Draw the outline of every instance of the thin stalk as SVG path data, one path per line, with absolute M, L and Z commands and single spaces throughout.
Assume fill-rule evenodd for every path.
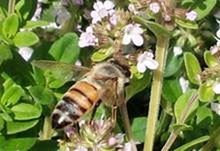
M 16 0 L 9 0 L 8 5 L 8 15 L 11 14 L 13 14 L 14 13 Z
M 160 116 L 159 120 L 160 122 L 157 128 L 155 136 L 155 140 L 156 140 L 160 137 L 163 132 L 167 130 L 168 125 L 170 124 L 171 118 L 164 110 L 162 110 Z
M 157 121 L 159 108 L 160 104 L 162 87 L 163 79 L 163 74 L 164 68 L 166 61 L 167 51 L 169 43 L 169 38 L 167 37 L 160 37 L 157 39 L 156 52 L 156 60 L 158 61 L 159 65 L 158 69 L 154 72 L 152 86 L 151 90 L 151 94 L 149 108 L 147 127 L 145 137 L 144 151 L 152 151 L 154 142 L 156 125 Z
M 219 136 L 220 131 L 220 127 L 216 129 L 212 134 L 210 139 L 201 149 L 201 151 L 210 151 L 217 145 L 215 144 L 219 144 L 220 143 L 219 139 L 220 141 L 220 134 Z
M 39 139 L 42 140 L 47 140 L 51 139 L 52 135 L 54 132 L 54 131 L 51 126 L 51 121 L 50 117 L 46 116 L 44 119 L 43 131 L 42 129 L 42 131 Z
M 177 137 L 181 131 L 181 129 L 175 129 L 177 130 L 173 130 L 170 135 L 167 141 L 163 147 L 161 151 L 168 151 L 171 147 L 172 145 L 175 141 Z M 195 102 L 193 101 L 197 101 L 198 97 L 198 94 L 194 95 L 193 95 L 190 99 L 189 103 L 186 105 L 184 110 L 182 114 L 180 119 L 180 123 L 185 123 L 186 120 L 189 115 L 188 111 L 189 111 L 190 106 Z

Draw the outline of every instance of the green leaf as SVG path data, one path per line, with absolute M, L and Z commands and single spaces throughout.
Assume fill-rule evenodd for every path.
M 42 109 L 40 105 L 35 105 L 24 103 L 20 103 L 20 104 L 13 106 L 11 109 L 13 112 L 15 116 L 14 119 L 17 120 L 27 120 L 34 119 L 40 117 L 42 110 Z
M 163 98 L 167 101 L 169 101 L 173 103 L 176 102 L 179 97 L 182 93 L 182 88 L 181 90 L 180 84 L 178 78 L 174 78 L 176 79 L 164 79 L 162 93 Z
M 143 90 L 149 85 L 151 78 L 151 76 L 149 72 L 148 72 L 143 75 L 145 76 L 140 79 L 138 79 L 134 77 L 131 80 L 129 86 L 126 87 L 126 100 L 128 100 L 132 97 L 139 92 Z
M 212 120 L 213 120 L 213 116 L 212 111 L 211 109 L 205 106 L 201 106 L 203 107 L 199 107 L 197 110 L 196 115 L 196 122 L 197 126 L 198 124 L 202 125 L 200 124 L 204 123 L 203 126 L 204 124 L 204 128 L 206 128 L 207 124 L 211 124 Z
M 104 48 L 100 49 L 94 53 L 92 54 L 91 59 L 91 60 L 95 62 L 99 62 L 103 61 L 112 55 L 114 51 L 113 47 L 107 47 L 109 48 Z
M 58 148 L 58 144 L 57 140 L 44 140 L 42 141 L 38 140 L 34 146 L 29 150 L 32 151 L 38 151 L 42 150 L 43 147 L 44 151 L 56 151 L 60 150 Z M 60 151 L 62 151 L 61 149 Z
M 190 125 L 185 124 L 181 123 L 183 124 L 173 124 L 172 127 L 173 131 L 180 131 L 193 130 L 193 127 Z
M 17 15 L 15 14 L 11 14 L 13 15 L 8 16 L 3 23 L 3 28 L 2 26 L 3 33 L 5 37 L 9 37 L 13 36 L 17 33 L 19 26 L 19 19 Z
M 67 63 L 75 63 L 79 57 L 80 49 L 78 45 L 78 38 L 77 34 L 73 33 L 68 33 L 56 41 L 54 42 L 49 51 L 49 55 L 50 53 L 54 58 L 55 60 Z
M 197 11 L 198 18 L 197 16 L 197 20 L 200 20 L 205 17 L 209 14 L 216 4 L 217 1 L 215 0 L 195 0 L 197 1 L 193 0 L 184 0 L 181 2 L 183 6 L 188 7 L 194 8 L 193 9 L 196 13 Z
M 188 77 L 191 83 L 192 82 L 194 84 L 198 84 L 196 85 L 200 84 L 199 75 L 201 72 L 201 68 L 199 62 L 195 56 L 195 55 L 189 52 L 185 52 L 187 53 L 184 53 L 184 59 L 186 71 Z
M 14 134 L 25 131 L 35 126 L 38 122 L 38 120 L 31 120 L 29 121 L 20 121 L 6 122 L 7 134 Z
M 213 67 L 217 65 L 218 65 L 218 59 L 213 55 L 212 55 L 210 51 L 205 51 L 204 54 L 204 58 L 205 62 L 208 66 L 209 67 Z
M 37 139 L 38 138 L 12 138 L 8 139 L 0 139 L 0 144 L 1 148 L 0 150 L 3 151 L 27 151 L 36 143 Z
M 55 100 L 54 96 L 52 91 L 48 89 L 41 86 L 34 86 L 30 88 L 29 87 L 29 91 L 32 96 L 36 102 L 37 102 L 44 105 L 52 104 Z
M 172 76 L 178 72 L 182 66 L 183 61 L 183 57 L 181 56 L 176 56 L 173 54 L 173 50 L 172 52 L 171 50 L 168 56 L 166 65 L 165 70 L 164 77 L 168 77 Z
M 18 1 L 17 2 L 15 7 L 16 13 L 17 11 L 20 15 L 20 18 L 22 18 L 22 20 L 26 20 L 31 17 L 34 13 L 37 7 L 37 1 L 33 0 L 34 1 L 30 0 L 20 0 Z
M 202 83 L 204 84 L 200 85 L 199 90 L 199 97 L 200 101 L 205 102 L 210 102 L 214 100 L 215 93 L 214 92 L 212 89 L 212 85 L 211 85 L 207 83 Z
M 196 110 L 199 104 L 199 102 L 197 96 L 197 91 L 195 90 L 189 90 L 184 93 L 184 94 L 179 97 L 174 106 L 174 112 L 176 119 L 176 123 L 179 124 L 183 124 L 183 123 L 189 116 L 192 112 Z
M 163 26 L 157 23 L 150 21 L 147 20 L 143 18 L 138 16 L 134 16 L 134 18 L 133 18 L 135 22 L 139 23 L 147 28 L 152 31 L 157 38 L 157 39 L 159 38 L 170 37 L 171 35 L 171 33 Z
M 24 47 L 31 46 L 37 43 L 39 40 L 38 36 L 34 33 L 29 31 L 25 31 L 21 32 L 18 32 L 13 40 L 15 45 L 18 47 Z
M 11 58 L 13 57 L 10 49 L 9 46 L 1 44 L 0 47 L 0 66 L 3 62 L 4 61 L 5 61 L 9 59 L 13 59 Z
M 4 92 L 1 99 L 1 103 L 4 105 L 13 105 L 17 103 L 21 97 L 22 96 L 24 95 L 24 91 L 20 86 L 13 82 L 13 80 L 9 78 L 9 79 L 6 80 L 3 85 L 4 88 Z
M 132 130 L 133 136 L 135 140 L 135 141 L 142 142 L 140 143 L 144 142 L 145 138 L 145 134 L 146 126 L 147 118 L 145 117 L 137 117 L 139 118 L 135 118 L 132 123 Z
M 0 115 L 0 132 L 4 127 L 4 123 L 5 123 L 2 117 Z M 0 146 L 1 146 L 1 145 L 0 144 Z
M 22 28 L 27 29 L 32 29 L 40 27 L 45 26 L 49 24 L 47 21 L 39 20 L 35 21 L 27 21 L 25 26 Z
M 189 150 L 191 147 L 204 142 L 208 141 L 210 138 L 210 136 L 204 136 L 200 137 L 189 142 L 175 149 L 174 151 L 182 151 Z
M 198 24 L 195 22 L 194 22 L 187 20 L 180 19 L 176 18 L 175 21 L 176 23 L 182 27 L 190 29 L 198 29 Z

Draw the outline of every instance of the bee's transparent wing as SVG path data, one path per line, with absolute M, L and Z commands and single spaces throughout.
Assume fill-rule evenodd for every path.
M 63 63 L 55 61 L 41 60 L 34 60 L 36 61 L 32 61 L 32 65 L 41 69 L 47 72 L 47 74 L 50 74 L 58 79 L 60 78 L 66 80 L 64 81 L 77 80 L 80 78 L 85 74 L 90 71 L 90 69 L 86 67 L 82 66 L 72 65 L 74 64 Z

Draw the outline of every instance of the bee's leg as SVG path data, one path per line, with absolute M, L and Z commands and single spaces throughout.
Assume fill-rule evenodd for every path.
M 112 113 L 111 118 L 111 119 L 113 127 L 115 127 L 117 119 L 117 106 L 112 106 L 112 110 L 111 115 Z
M 91 125 L 92 120 L 93 120 L 98 107 L 99 106 L 101 101 L 99 101 L 94 105 L 91 115 L 89 122 Z

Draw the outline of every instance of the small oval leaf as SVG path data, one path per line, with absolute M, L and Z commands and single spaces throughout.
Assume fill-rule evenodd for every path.
M 212 88 L 212 85 L 208 85 L 207 83 L 202 83 L 204 84 L 200 85 L 199 90 L 199 97 L 200 101 L 205 102 L 210 102 L 214 100 L 215 93 L 214 92 Z
M 11 14 L 13 15 L 8 16 L 3 23 L 3 25 L 2 29 L 3 33 L 6 37 L 10 37 L 15 35 L 18 30 L 19 26 L 19 19 L 17 15 L 15 14 Z
M 38 122 L 38 120 L 33 120 L 29 121 L 20 121 L 6 122 L 7 134 L 15 134 L 20 132 L 25 131 L 35 126 Z
M 112 47 L 107 47 L 109 48 L 104 48 L 100 49 L 94 53 L 93 54 L 91 58 L 92 61 L 96 62 L 100 62 L 106 59 L 112 55 L 114 51 Z
M 201 68 L 199 62 L 195 56 L 195 55 L 189 52 L 185 52 L 187 53 L 184 53 L 184 59 L 186 71 L 188 77 L 191 83 L 192 82 L 194 84 L 198 84 L 196 85 L 200 84 L 199 74 L 201 73 Z
M 189 90 L 184 93 L 184 94 L 179 97 L 174 106 L 174 112 L 176 119 L 176 123 L 179 124 L 183 124 L 184 121 L 185 123 L 185 121 L 194 110 L 195 112 L 195 108 L 196 110 L 199 104 L 198 98 L 197 95 L 197 91 L 193 89 L 194 90 Z
M 56 41 L 54 42 L 49 51 L 49 55 L 50 53 L 54 58 L 55 60 L 67 63 L 75 63 L 79 57 L 80 49 L 78 45 L 78 38 L 77 34 L 73 33 L 68 33 Z
M 198 24 L 195 22 L 194 22 L 187 20 L 180 19 L 176 18 L 175 21 L 176 23 L 182 27 L 190 29 L 198 29 Z
M 214 67 L 214 66 L 218 65 L 218 61 L 216 57 L 212 55 L 210 51 L 205 51 L 204 56 L 205 63 L 210 67 Z
M 11 109 L 13 112 L 15 116 L 14 119 L 17 120 L 27 120 L 34 119 L 40 117 L 42 110 L 42 109 L 40 105 L 35 105 L 24 103 L 20 103 L 20 104 L 13 106 Z
M 15 45 L 18 47 L 24 47 L 31 46 L 37 43 L 39 40 L 38 36 L 34 33 L 29 31 L 24 31 L 22 32 L 18 32 L 15 36 L 13 40 Z

